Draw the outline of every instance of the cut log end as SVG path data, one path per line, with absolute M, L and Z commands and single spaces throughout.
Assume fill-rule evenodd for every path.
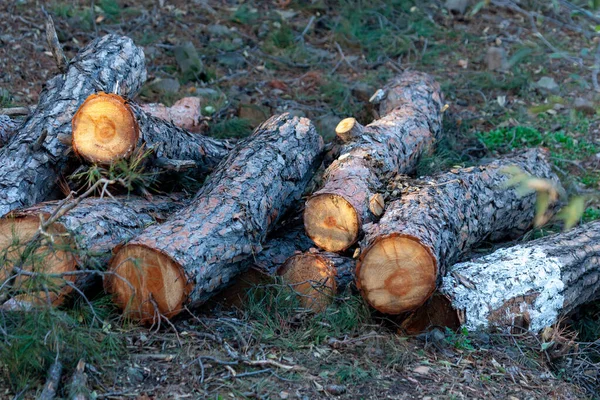
M 347 142 L 351 141 L 355 138 L 361 136 L 363 132 L 363 127 L 358 123 L 356 119 L 351 117 L 343 119 L 337 126 L 335 130 L 337 135 L 343 142 Z
M 290 257 L 280 268 L 278 273 L 286 283 L 291 285 L 293 289 L 298 295 L 300 304 L 305 308 L 311 309 L 316 312 L 323 312 L 332 301 L 336 290 L 335 275 L 335 270 L 327 260 L 317 255 L 307 253 Z
M 59 274 L 75 271 L 77 267 L 73 251 L 75 247 L 73 239 L 66 234 L 67 230 L 63 225 L 56 223 L 46 229 L 47 237 L 51 237 L 53 241 L 47 240 L 37 247 L 32 255 L 28 256 L 23 263 L 22 258 L 28 244 L 36 235 L 40 226 L 40 220 L 32 215 L 27 217 L 6 217 L 0 221 L 0 285 L 13 276 L 15 263 L 22 262 L 20 266 L 23 270 L 36 273 Z M 62 277 L 45 279 L 42 275 L 36 276 L 21 275 L 12 280 L 10 285 L 17 291 L 23 291 L 42 290 L 45 286 L 50 292 L 57 293 L 57 297 L 52 303 L 56 305 L 61 303 L 65 295 L 73 289 L 64 283 L 68 280 L 73 282 L 76 277 L 66 275 Z
M 108 163 L 129 156 L 136 146 L 139 136 L 139 129 L 133 113 L 130 107 L 123 98 L 117 95 L 101 93 L 90 95 L 80 107 L 72 120 L 72 140 L 73 148 L 78 155 L 91 162 L 100 163 Z
M 181 266 L 169 257 L 157 251 L 141 245 L 126 245 L 118 251 L 110 264 L 110 274 L 105 277 L 105 288 L 107 292 L 112 294 L 114 302 L 123 310 L 126 317 L 145 323 L 151 323 L 158 322 L 161 315 L 170 318 L 182 311 L 183 305 L 191 290 Z
M 304 224 L 306 232 L 310 239 L 319 247 L 327 251 L 333 252 L 337 252 L 345 250 L 355 243 L 358 238 L 360 223 L 358 214 L 354 207 L 346 200 L 341 196 L 334 194 L 321 194 L 311 197 L 306 204 L 304 215 Z
M 414 310 L 423 304 L 435 290 L 437 270 L 436 262 L 429 248 L 420 243 L 416 238 L 406 235 L 392 234 L 387 236 L 383 236 L 364 251 L 357 265 L 356 277 L 357 285 L 362 295 L 372 307 L 384 313 L 391 314 L 397 314 Z

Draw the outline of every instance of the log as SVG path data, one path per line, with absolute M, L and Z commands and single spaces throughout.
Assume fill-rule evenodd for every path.
M 72 283 L 83 292 L 98 280 L 99 275 L 90 274 L 80 275 L 68 275 L 71 271 L 76 271 L 80 266 L 88 270 L 103 271 L 108 263 L 113 249 L 120 244 L 128 241 L 149 225 L 163 221 L 173 212 L 187 204 L 182 194 L 173 194 L 169 196 L 156 196 L 151 200 L 134 197 L 118 196 L 114 199 L 86 198 L 50 226 L 40 245 L 36 248 L 35 253 L 22 264 L 21 257 L 29 242 L 37 233 L 40 226 L 40 215 L 46 221 L 59 205 L 59 201 L 44 202 L 26 209 L 16 210 L 0 219 L 0 262 L 0 284 L 13 275 L 14 265 L 19 261 L 22 269 L 50 274 L 68 274 L 52 280 L 52 304 L 59 305 L 73 288 L 67 281 Z M 12 283 L 12 290 L 17 294 L 16 301 L 24 301 L 34 304 L 46 304 L 48 295 L 42 292 L 38 294 L 32 293 L 29 276 L 18 276 Z M 27 291 L 22 295 L 17 295 L 20 290 Z
M 55 398 L 58 387 L 60 383 L 60 379 L 62 375 L 63 366 L 61 362 L 57 359 L 49 368 L 46 382 L 41 393 L 37 398 L 37 400 L 52 400 Z
M 537 332 L 558 322 L 581 305 L 600 298 L 600 221 L 594 221 L 569 231 L 499 250 L 477 259 L 453 265 L 443 280 L 440 290 L 449 300 L 447 309 L 459 317 L 462 325 L 471 330 L 493 330 L 510 331 L 514 329 Z
M 201 304 L 243 270 L 239 262 L 259 252 L 267 234 L 291 205 L 298 201 L 319 162 L 323 141 L 309 120 L 283 114 L 271 118 L 257 128 L 251 136 L 237 145 L 227 158 L 220 163 L 189 206 L 172 216 L 163 224 L 150 227 L 122 248 L 111 261 L 110 270 L 128 280 L 135 290 L 121 281 L 109 276 L 105 277 L 105 287 L 127 316 L 146 322 L 154 321 L 160 316 L 171 317 L 180 312 L 186 303 L 195 306 Z
M 336 129 L 339 139 L 346 142 L 339 157 L 326 169 L 323 187 L 312 195 L 307 202 L 304 214 L 304 223 L 308 235 L 318 247 L 331 252 L 339 252 L 347 249 L 358 240 L 363 225 L 375 219 L 369 205 L 372 198 L 383 191 L 387 182 L 397 173 L 408 174 L 414 172 L 420 156 L 430 151 L 440 134 L 443 102 L 439 84 L 426 74 L 414 72 L 405 72 L 391 81 L 384 89 L 387 98 L 380 104 L 381 118 L 364 127 L 360 126 L 353 118 L 343 120 Z
M 94 163 L 107 164 L 129 156 L 135 148 L 153 149 L 157 160 L 155 164 L 163 165 L 166 161 L 192 161 L 200 172 L 206 172 L 215 167 L 228 153 L 232 146 L 226 141 L 221 141 L 192 133 L 176 126 L 171 122 L 160 119 L 145 111 L 143 107 L 114 94 L 100 93 L 91 94 L 79 108 L 72 121 L 72 145 L 75 152 L 87 161 Z
M 322 312 L 332 303 L 336 294 L 341 292 L 347 288 L 354 279 L 355 259 L 328 252 L 316 251 L 310 251 L 294 255 L 287 259 L 277 272 L 282 278 L 298 295 L 299 302 L 305 308 L 311 309 L 316 312 Z
M 0 115 L 0 147 L 4 146 L 8 142 L 10 137 L 12 136 L 18 125 L 18 123 L 9 117 L 5 115 Z
M 65 74 L 58 75 L 47 82 L 41 94 L 38 106 L 17 131 L 8 144 L 0 149 L 0 216 L 18 207 L 24 207 L 50 199 L 57 193 L 57 179 L 68 172 L 68 151 L 70 147 L 60 139 L 71 135 L 71 121 L 79 105 L 91 94 L 100 90 L 110 92 L 116 87 L 122 95 L 132 97 L 138 92 L 146 78 L 143 51 L 128 38 L 115 35 L 107 35 L 91 42 L 71 61 Z
M 503 237 L 516 237 L 531 227 L 536 208 L 536 194 L 521 195 L 516 188 L 507 188 L 505 184 L 509 178 L 505 171 L 508 166 L 517 166 L 532 176 L 551 180 L 556 187 L 561 187 L 558 178 L 552 171 L 546 150 L 532 149 L 523 151 L 483 166 L 456 169 L 435 177 L 423 178 L 420 183 L 408 188 L 401 198 L 390 203 L 379 223 L 365 226 L 365 237 L 361 244 L 362 251 L 356 270 L 357 287 L 370 305 L 383 313 L 396 314 L 415 310 L 431 296 L 440 277 L 445 274 L 446 267 L 483 240 L 497 240 Z

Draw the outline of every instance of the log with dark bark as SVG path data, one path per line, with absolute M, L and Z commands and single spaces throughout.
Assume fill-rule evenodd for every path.
M 60 383 L 60 379 L 62 375 L 63 365 L 58 359 L 49 368 L 46 382 L 41 393 L 37 398 L 39 400 L 52 400 L 55 398 L 58 387 Z
M 91 94 L 78 110 L 73 119 L 72 145 L 77 154 L 88 161 L 97 163 L 108 164 L 131 154 L 135 148 L 143 146 L 147 149 L 152 149 L 158 165 L 163 166 L 167 163 L 191 161 L 202 173 L 212 169 L 228 154 L 232 146 L 226 141 L 222 141 L 189 132 L 176 126 L 172 123 L 158 118 L 144 111 L 142 107 L 114 94 L 100 93 Z
M 336 294 L 342 292 L 354 279 L 355 259 L 333 253 L 316 251 L 311 251 L 300 254 L 294 255 L 287 259 L 277 272 L 290 287 L 299 294 L 298 298 L 301 305 L 316 312 L 321 312 L 332 302 Z
M 58 75 L 47 82 L 41 94 L 38 106 L 17 131 L 8 144 L 0 149 L 0 215 L 4 215 L 11 210 L 50 199 L 57 191 L 57 179 L 67 172 L 69 144 L 64 144 L 64 137 L 71 136 L 71 121 L 80 104 L 91 94 L 100 91 L 112 91 L 117 87 L 121 95 L 132 97 L 139 91 L 146 78 L 143 52 L 128 38 L 115 35 L 107 35 L 90 43 L 71 61 L 65 74 Z
M 163 221 L 172 213 L 188 203 L 180 193 L 167 196 L 156 196 L 150 201 L 138 197 L 92 198 L 83 199 L 77 206 L 61 217 L 47 229 L 47 234 L 42 236 L 40 245 L 36 248 L 35 257 L 29 257 L 29 261 L 20 267 L 25 270 L 49 274 L 68 274 L 56 279 L 51 300 L 56 305 L 60 304 L 73 287 L 66 282 L 71 282 L 79 289 L 83 291 L 89 288 L 94 282 L 98 283 L 99 274 L 67 275 L 80 266 L 86 270 L 101 271 L 105 269 L 115 247 L 131 239 L 149 225 Z M 14 265 L 19 261 L 29 242 L 39 231 L 41 218 L 47 221 L 59 205 L 59 201 L 43 202 L 23 210 L 15 210 L 0 220 L 0 264 L 0 282 L 3 282 L 14 274 Z M 40 292 L 39 297 L 34 293 L 22 295 L 16 300 L 47 304 L 47 294 Z M 28 279 L 27 275 L 15 278 L 12 284 L 13 292 L 18 293 L 21 287 Z
M 220 163 L 190 205 L 174 215 L 166 223 L 150 227 L 120 250 L 111 262 L 111 271 L 128 280 L 135 290 L 121 281 L 107 276 L 105 288 L 114 295 L 114 300 L 130 317 L 144 321 L 152 321 L 160 315 L 170 317 L 180 312 L 185 303 L 201 304 L 243 270 L 239 262 L 259 252 L 267 234 L 291 205 L 299 199 L 318 164 L 323 145 L 322 139 L 308 119 L 283 114 L 270 119 L 257 128 L 251 136 L 237 145 L 227 158 Z
M 0 115 L 0 147 L 4 146 L 9 140 L 9 139 L 14 133 L 18 125 L 18 123 L 9 117 L 5 115 Z
M 370 305 L 383 313 L 396 314 L 414 310 L 423 304 L 432 294 L 440 277 L 444 275 L 445 269 L 482 240 L 497 240 L 503 237 L 520 235 L 531 226 L 535 214 L 536 194 L 521 195 L 516 188 L 507 188 L 505 184 L 509 178 L 506 167 L 517 166 L 532 176 L 551 180 L 556 186 L 560 186 L 557 176 L 553 173 L 545 149 L 530 149 L 483 166 L 456 169 L 436 177 L 423 179 L 419 186 L 409 187 L 400 199 L 390 203 L 379 223 L 365 226 L 365 237 L 361 245 L 363 250 L 358 262 L 356 274 L 357 286 Z
M 440 290 L 450 300 L 447 309 L 457 315 L 464 326 L 470 330 L 485 330 L 496 329 L 504 331 L 527 329 L 536 332 L 547 326 L 553 325 L 581 305 L 600 298 L 600 221 L 595 221 L 562 233 L 506 248 L 502 248 L 484 257 L 452 266 L 443 280 Z
M 336 130 L 340 139 L 348 142 L 341 148 L 341 155 L 326 169 L 323 187 L 307 201 L 304 215 L 305 227 L 308 235 L 321 249 L 334 252 L 345 250 L 358 240 L 362 225 L 373 220 L 375 216 L 368 205 L 374 196 L 383 191 L 386 183 L 397 173 L 408 174 L 414 172 L 420 156 L 430 151 L 440 134 L 443 102 L 439 84 L 427 75 L 415 72 L 406 72 L 392 80 L 384 89 L 386 96 L 380 107 L 382 118 L 373 122 L 365 127 L 360 126 L 353 118 L 342 121 Z

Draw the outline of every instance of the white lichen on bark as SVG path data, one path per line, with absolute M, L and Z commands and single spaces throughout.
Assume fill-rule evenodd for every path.
M 548 256 L 544 251 L 537 247 L 514 246 L 515 247 L 500 250 L 476 260 L 457 264 L 452 267 L 444 279 L 440 290 L 452 299 L 452 304 L 455 309 L 463 311 L 465 317 L 464 326 L 470 330 L 482 330 L 494 327 L 499 328 L 511 327 L 505 322 L 515 320 L 514 307 L 518 306 L 520 314 L 528 314 L 530 319 L 529 331 L 537 331 L 555 323 L 564 303 L 563 291 L 564 284 L 561 278 L 562 265 L 558 258 Z M 491 314 L 500 309 L 502 322 L 497 321 L 498 315 Z

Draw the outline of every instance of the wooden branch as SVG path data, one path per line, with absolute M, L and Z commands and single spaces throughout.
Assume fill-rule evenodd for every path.
M 443 103 L 439 84 L 427 75 L 414 72 L 407 72 L 392 80 L 385 88 L 386 97 L 380 103 L 380 112 L 384 117 L 362 128 L 351 119 L 344 120 L 338 127 L 342 133 L 342 139 L 347 141 L 340 151 L 340 156 L 325 170 L 323 187 L 311 196 L 307 202 L 304 214 L 304 222 L 308 236 L 323 250 L 335 252 L 345 250 L 358 240 L 363 224 L 376 219 L 369 206 L 373 196 L 384 190 L 386 183 L 397 173 L 413 173 L 421 155 L 430 151 L 441 132 L 442 109 Z
M 553 173 L 546 150 L 531 149 L 482 166 L 457 169 L 439 176 L 422 178 L 421 182 L 408 188 L 400 199 L 389 203 L 379 223 L 365 226 L 365 237 L 361 244 L 362 252 L 357 265 L 356 280 L 361 293 L 371 306 L 384 313 L 397 314 L 414 310 L 423 304 L 432 294 L 438 281 L 445 273 L 446 267 L 483 240 L 496 240 L 508 236 L 518 236 L 531 227 L 536 210 L 536 194 L 521 195 L 516 188 L 505 187 L 509 177 L 506 172 L 508 166 L 517 166 L 532 176 L 551 180 L 559 188 L 559 178 Z
M 48 376 L 42 392 L 37 399 L 40 400 L 53 400 L 55 397 L 57 389 L 59 385 L 63 367 L 60 361 L 56 360 L 51 366 L 48 372 Z

